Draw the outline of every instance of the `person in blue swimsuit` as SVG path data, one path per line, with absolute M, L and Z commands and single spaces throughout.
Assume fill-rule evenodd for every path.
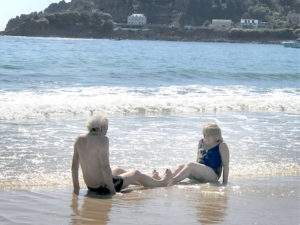
M 224 142 L 222 137 L 221 130 L 216 123 L 209 123 L 204 126 L 203 131 L 203 139 L 200 140 L 198 145 L 197 160 L 196 162 L 190 162 L 179 166 L 174 170 L 173 175 L 173 179 L 170 183 L 176 183 L 188 178 L 197 180 L 201 182 L 217 182 L 221 176 L 223 169 L 223 184 L 226 185 L 228 181 L 229 167 L 229 150 L 227 146 Z M 159 174 L 155 171 L 153 171 L 153 178 L 159 179 Z

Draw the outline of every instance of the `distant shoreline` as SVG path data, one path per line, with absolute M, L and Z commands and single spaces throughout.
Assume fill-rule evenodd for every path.
M 237 43 L 277 44 L 279 44 L 283 41 L 296 39 L 298 35 L 296 31 L 290 28 L 272 29 L 254 29 L 232 28 L 226 30 L 214 29 L 207 27 L 178 27 L 166 25 L 158 25 L 150 24 L 139 26 L 141 25 L 132 25 L 117 23 L 106 28 L 100 27 L 96 29 L 95 27 L 90 28 L 86 27 L 66 26 L 65 29 L 57 25 L 49 26 L 20 25 L 13 28 L 6 29 L 5 31 L 0 32 L 0 35 L 17 36 L 44 37 L 80 38 L 110 39 L 121 40 L 153 40 L 176 41 L 201 42 L 214 42 Z
M 294 3 L 272 2 L 266 2 L 261 5 L 254 0 L 243 2 L 232 2 L 228 4 L 223 1 L 155 1 L 127 1 L 113 0 L 107 1 L 101 0 L 75 1 L 68 2 L 62 1 L 50 5 L 42 11 L 28 14 L 22 14 L 8 21 L 4 31 L 0 32 L 0 35 L 40 37 L 85 38 L 127 40 L 155 40 L 201 42 L 249 43 L 278 44 L 287 40 L 296 40 L 300 35 L 300 27 L 296 20 L 298 14 L 290 13 L 291 9 L 297 10 L 298 4 Z M 129 20 L 134 18 L 142 19 L 143 21 Z M 132 16 L 136 13 L 139 17 Z
M 156 38 L 132 37 L 120 38 L 122 37 L 93 37 L 75 36 L 63 35 L 65 36 L 51 35 L 12 35 L 4 34 L 4 32 L 0 32 L 0 36 L 22 37 L 27 37 L 48 38 L 64 38 L 69 39 L 67 38 L 78 39 L 99 39 L 120 40 L 138 40 L 159 41 L 170 41 L 191 42 L 202 42 L 223 43 L 239 43 L 244 44 L 242 43 L 249 44 L 280 44 L 284 41 L 291 40 L 291 39 L 269 40 L 255 40 L 233 39 L 205 39 L 183 38 L 173 38 L 175 37 L 163 38 L 160 39 Z

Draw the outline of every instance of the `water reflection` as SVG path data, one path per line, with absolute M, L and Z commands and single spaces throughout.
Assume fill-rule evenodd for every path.
M 201 193 L 197 195 L 198 200 L 197 203 L 198 203 L 196 207 L 198 212 L 197 211 L 198 220 L 201 224 L 205 225 L 210 224 L 218 224 L 224 221 L 224 218 L 226 215 L 228 199 L 228 194 L 226 189 L 222 188 L 213 187 L 209 190 L 204 190 L 200 192 Z
M 227 214 L 228 202 L 228 195 L 229 187 L 213 186 L 215 185 L 194 183 L 193 182 L 178 186 L 180 190 L 185 196 L 184 201 L 188 202 L 189 205 L 196 209 L 196 212 L 198 223 L 203 225 L 216 224 L 222 224 Z
M 223 223 L 227 214 L 228 202 L 228 187 L 219 187 L 206 184 L 193 184 L 189 183 L 188 185 L 177 185 L 167 188 L 143 189 L 135 189 L 120 195 L 116 195 L 112 198 L 103 198 L 99 199 L 99 196 L 93 196 L 89 195 L 85 196 L 81 195 L 77 196 L 75 194 L 72 199 L 71 208 L 73 212 L 71 216 L 71 224 L 75 225 L 82 224 L 98 224 L 102 225 L 113 224 L 130 224 L 142 219 L 147 224 L 155 224 L 157 221 L 160 224 L 168 224 L 171 215 L 176 224 L 181 224 L 187 222 L 187 224 L 200 224 L 204 225 L 215 224 L 219 224 Z
M 88 224 L 93 224 L 106 225 L 109 219 L 109 212 L 111 211 L 112 203 L 112 198 L 108 197 L 100 197 L 89 193 L 85 196 L 78 196 L 73 194 L 71 205 L 71 208 L 73 213 L 71 216 L 71 225 Z

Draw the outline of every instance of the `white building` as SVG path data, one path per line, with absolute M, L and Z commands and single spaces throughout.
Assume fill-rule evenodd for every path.
M 298 13 L 289 13 L 287 16 L 288 21 L 292 24 L 297 25 L 299 25 L 300 23 L 300 14 Z
M 131 14 L 133 15 L 128 16 L 127 20 L 127 24 L 132 25 L 143 25 L 147 23 L 147 19 L 145 15 L 144 17 L 144 14 Z
M 214 19 L 213 19 L 211 24 L 210 27 L 216 30 L 227 30 L 231 28 L 232 26 L 232 20 L 215 19 Z
M 241 19 L 240 26 L 241 24 L 241 28 L 252 28 L 257 29 L 259 25 L 259 21 L 255 19 Z

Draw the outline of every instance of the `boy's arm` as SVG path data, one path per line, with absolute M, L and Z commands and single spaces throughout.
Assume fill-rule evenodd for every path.
M 229 155 L 229 150 L 226 144 L 225 143 L 221 143 L 223 144 L 220 144 L 220 152 L 222 161 L 223 169 L 223 183 L 225 186 L 228 182 L 229 168 L 229 160 L 230 156 Z
M 104 183 L 108 186 L 108 190 L 109 188 L 111 194 L 115 194 L 116 192 L 113 183 L 112 176 L 112 172 L 110 167 L 109 158 L 109 141 L 107 137 L 105 137 L 103 144 L 100 149 L 100 151 L 99 155 L 101 168 L 104 178 Z
M 79 189 L 80 189 L 78 177 L 79 161 L 79 155 L 76 149 L 76 143 L 74 146 L 74 150 L 72 164 L 72 176 L 74 191 L 75 194 L 79 194 Z

